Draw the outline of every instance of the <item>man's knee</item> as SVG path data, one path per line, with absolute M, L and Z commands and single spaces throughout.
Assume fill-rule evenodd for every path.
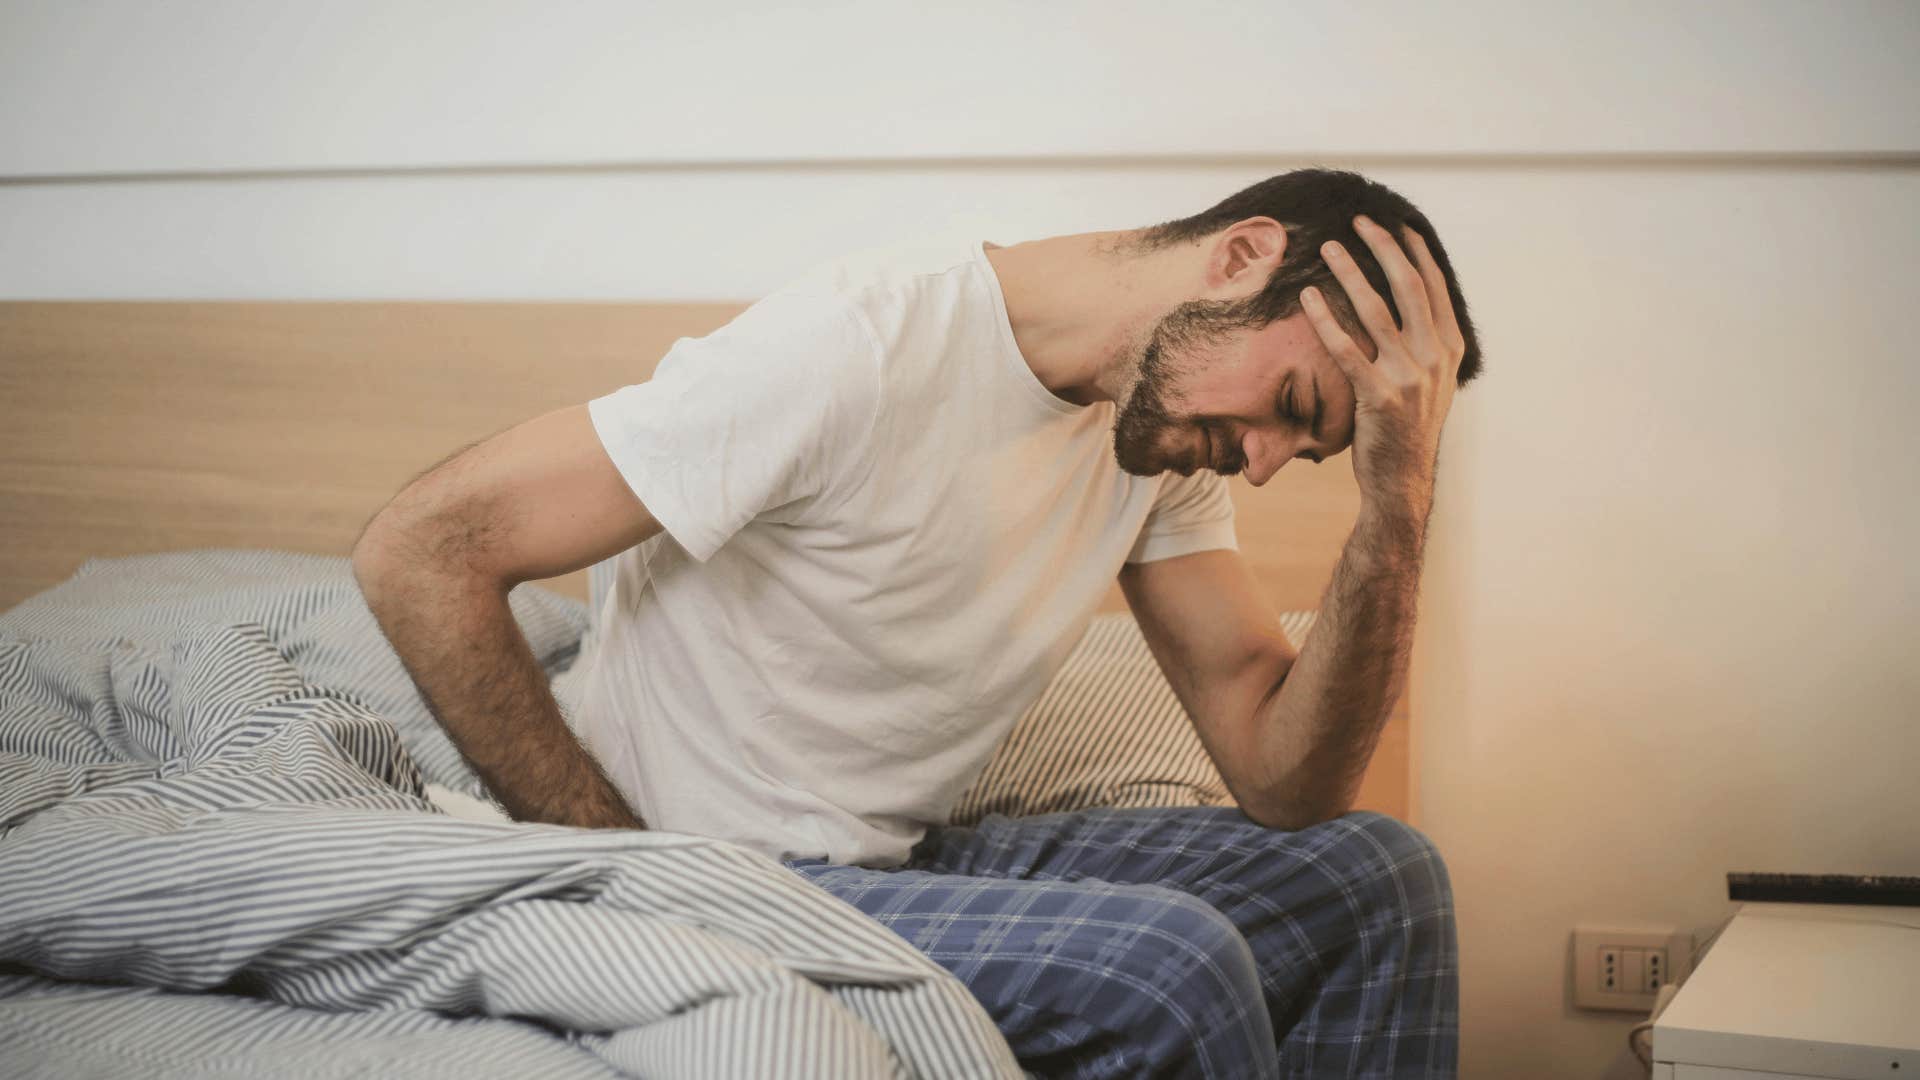
M 1391 817 L 1368 811 L 1358 811 L 1290 833 L 1274 832 L 1272 842 L 1303 863 L 1304 875 L 1291 872 L 1279 898 L 1314 939 L 1327 945 L 1351 937 L 1363 939 L 1382 934 L 1404 938 L 1417 947 L 1439 947 L 1452 936 L 1453 904 L 1447 869 L 1434 843 L 1417 829 Z
M 1353 882 L 1377 901 L 1392 905 L 1408 918 L 1420 918 L 1451 911 L 1452 901 L 1449 874 L 1435 843 L 1421 831 L 1397 819 L 1369 811 L 1356 811 L 1338 819 L 1352 834 L 1346 844 Z
M 1313 994 L 1287 994 L 1283 978 L 1276 1023 L 1285 1033 L 1281 1048 L 1282 1070 L 1309 1071 L 1321 1059 L 1347 1061 L 1356 1053 L 1366 1062 L 1418 1062 L 1451 1076 L 1457 1024 L 1457 942 L 1448 872 L 1433 842 L 1416 828 L 1374 812 L 1355 812 L 1275 840 L 1305 862 L 1286 930 L 1305 945 L 1316 979 Z M 1317 1007 L 1309 1019 L 1309 996 Z

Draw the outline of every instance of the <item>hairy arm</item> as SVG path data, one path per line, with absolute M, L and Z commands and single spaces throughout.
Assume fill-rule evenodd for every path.
M 583 404 L 535 418 L 458 454 L 408 485 L 368 524 L 353 551 L 353 571 L 376 618 L 437 720 L 460 752 L 515 819 L 590 827 L 646 827 L 565 724 L 544 672 L 512 617 L 507 598 L 514 585 L 581 569 L 654 536 L 662 529 L 622 479 L 600 445 Z
M 1255 819 L 1277 827 L 1295 828 L 1344 813 L 1352 806 L 1386 720 L 1405 687 L 1411 652 L 1425 518 L 1409 510 L 1399 514 L 1364 505 L 1322 600 L 1316 622 L 1297 658 L 1255 712 L 1253 760 L 1265 764 L 1264 799 L 1248 811 Z
M 1386 268 L 1406 325 L 1403 330 L 1348 256 L 1337 248 L 1325 253 L 1378 349 L 1373 361 L 1346 335 L 1315 291 L 1302 293 L 1308 318 L 1356 392 L 1355 469 L 1362 506 L 1306 643 L 1296 655 L 1286 643 L 1270 608 L 1251 599 L 1258 591 L 1237 552 L 1206 552 L 1126 569 L 1121 577 L 1130 605 L 1236 800 L 1250 818 L 1275 828 L 1299 828 L 1349 811 L 1386 720 L 1404 688 L 1410 658 L 1422 555 L 1433 495 L 1438 443 L 1464 349 L 1440 270 L 1416 234 L 1407 240 L 1421 266 L 1416 269 L 1384 229 L 1365 221 L 1358 229 Z
M 1342 553 L 1305 646 L 1296 653 L 1238 551 L 1208 551 L 1122 568 L 1120 583 L 1145 637 L 1237 803 L 1250 818 L 1269 827 L 1296 829 L 1350 810 L 1385 723 L 1404 687 L 1410 655 L 1419 564 L 1418 540 L 1405 534 L 1405 524 L 1363 509 Z
M 1405 252 L 1389 231 L 1362 216 L 1354 225 L 1386 271 L 1401 317 L 1399 323 L 1342 246 L 1331 242 L 1321 250 L 1376 347 L 1373 359 L 1340 327 L 1316 289 L 1303 290 L 1301 301 L 1310 323 L 1355 391 L 1354 464 L 1362 505 L 1306 646 L 1255 715 L 1256 759 L 1266 764 L 1271 798 L 1261 810 L 1275 821 L 1293 824 L 1334 816 L 1350 808 L 1389 711 L 1404 688 L 1411 650 L 1422 556 L 1435 482 L 1439 441 L 1465 351 L 1442 273 L 1418 233 L 1407 231 Z

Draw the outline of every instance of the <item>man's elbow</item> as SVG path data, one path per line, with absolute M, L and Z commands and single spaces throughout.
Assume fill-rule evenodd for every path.
M 391 542 L 381 521 L 384 512 L 377 515 L 363 528 L 350 553 L 350 566 L 354 578 L 369 606 L 373 606 L 383 585 L 395 564 Z
M 410 567 L 417 569 L 424 560 L 417 537 L 403 523 L 391 504 L 370 520 L 362 530 L 351 551 L 350 564 L 353 576 L 369 606 L 377 609 L 380 599 L 393 591 L 398 580 Z
M 365 527 L 353 547 L 350 559 L 353 575 L 370 607 L 378 614 L 383 602 L 398 602 L 425 589 L 443 595 L 504 595 L 527 576 L 503 571 L 497 564 L 499 560 L 491 522 L 470 515 L 422 514 L 396 502 L 379 513 Z

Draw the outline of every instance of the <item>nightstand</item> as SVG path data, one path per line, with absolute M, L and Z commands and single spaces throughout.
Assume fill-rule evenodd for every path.
M 1920 1080 L 1920 909 L 1911 907 L 1765 903 L 1746 903 L 1653 1026 L 1653 1080 Z

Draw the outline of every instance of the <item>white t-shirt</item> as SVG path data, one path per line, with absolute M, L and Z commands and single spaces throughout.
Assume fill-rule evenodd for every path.
M 651 379 L 591 401 L 588 412 L 613 463 L 665 532 L 613 560 L 568 714 L 578 734 L 650 827 L 725 838 L 777 857 L 813 855 L 870 866 L 898 865 L 971 782 L 1077 641 L 1122 565 L 1235 545 L 1231 502 L 1218 475 L 1134 477 L 1118 469 L 1112 450 L 1113 404 L 1071 405 L 1043 387 L 1018 351 L 992 266 L 978 244 L 937 252 L 880 252 L 829 264 L 774 293 L 710 336 L 677 341 Z

